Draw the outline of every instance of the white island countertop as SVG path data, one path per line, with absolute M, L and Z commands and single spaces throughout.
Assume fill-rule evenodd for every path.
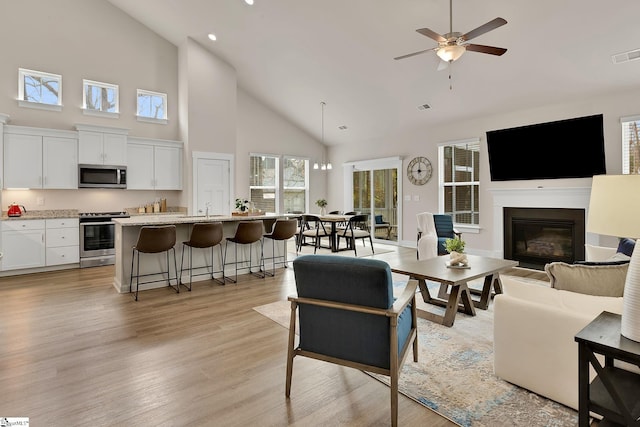
M 269 214 L 240 216 L 210 215 L 209 217 L 203 216 L 187 216 L 179 214 L 171 215 L 148 215 L 132 216 L 128 218 L 114 218 L 112 221 L 123 226 L 165 225 L 170 224 L 191 224 L 201 222 L 210 222 L 214 221 L 227 222 L 233 222 L 253 220 L 274 220 L 280 218 L 294 217 L 299 216 L 292 214 Z

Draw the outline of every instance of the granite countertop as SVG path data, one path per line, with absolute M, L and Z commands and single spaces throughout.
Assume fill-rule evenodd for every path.
M 237 216 L 217 215 L 211 215 L 207 218 L 206 216 L 188 216 L 175 214 L 171 215 L 152 214 L 131 216 L 130 218 L 114 218 L 113 221 L 124 226 L 160 225 L 171 224 L 190 224 L 200 222 L 208 222 L 213 221 L 230 222 L 251 220 L 284 218 L 296 215 L 286 214 L 267 214 L 260 215 Z
M 69 218 L 75 218 L 79 217 L 79 213 L 77 209 L 70 209 L 66 210 L 36 210 L 23 212 L 21 216 L 17 217 L 9 217 L 6 211 L 3 212 L 1 220 L 27 220 L 46 219 Z

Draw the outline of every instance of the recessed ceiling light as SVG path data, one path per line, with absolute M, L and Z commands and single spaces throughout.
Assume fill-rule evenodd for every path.
M 212 33 L 210 33 L 209 35 L 208 33 L 208 38 L 213 41 L 216 41 L 217 39 L 216 35 Z
M 254 4 L 254 0 L 245 0 L 245 3 L 249 5 L 253 5 Z

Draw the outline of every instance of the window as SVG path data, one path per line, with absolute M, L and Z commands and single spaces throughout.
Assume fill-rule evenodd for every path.
M 250 199 L 256 209 L 266 212 L 277 213 L 278 200 L 279 168 L 279 157 L 268 155 L 252 154 L 250 157 Z
M 283 172 L 284 212 L 307 212 L 307 207 L 308 181 L 309 161 L 305 159 L 289 157 L 284 156 L 284 161 Z
M 639 136 L 640 120 L 640 116 L 635 116 L 633 117 L 624 117 L 621 119 L 622 129 L 622 174 L 640 174 L 640 140 Z
M 62 76 L 54 74 L 19 68 L 19 75 L 18 101 L 20 106 L 25 107 L 48 109 L 57 111 L 61 111 L 62 103 Z
M 112 114 L 117 114 L 119 111 L 119 87 L 116 85 L 83 79 L 83 109 L 87 112 L 92 112 Z
M 459 141 L 448 143 L 439 147 L 439 162 L 440 170 L 439 179 L 441 212 L 452 215 L 454 223 L 458 225 L 464 225 L 479 226 L 479 139 L 470 139 L 472 140 Z
M 167 123 L 167 96 L 166 94 L 137 89 L 137 112 L 138 120 L 143 121 L 148 121 L 158 123 Z

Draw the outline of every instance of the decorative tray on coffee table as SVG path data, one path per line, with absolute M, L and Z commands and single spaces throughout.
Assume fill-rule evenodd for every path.
M 470 267 L 470 265 L 466 264 L 451 264 L 450 261 L 448 261 L 446 262 L 446 266 L 447 268 L 458 269 L 469 269 Z

